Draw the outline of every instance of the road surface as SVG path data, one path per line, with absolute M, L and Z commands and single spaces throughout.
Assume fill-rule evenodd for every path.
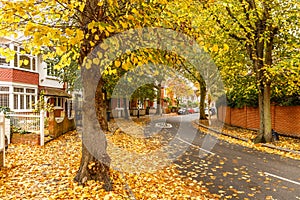
M 198 181 L 202 181 L 207 187 L 211 193 L 222 195 L 220 199 L 272 199 L 285 200 L 300 199 L 300 161 L 282 157 L 278 155 L 269 154 L 245 147 L 218 140 L 212 136 L 206 135 L 198 131 L 192 126 L 191 122 L 199 117 L 196 113 L 191 115 L 186 115 L 171 117 L 152 122 L 152 125 L 158 122 L 165 122 L 172 125 L 172 127 L 164 128 L 162 132 L 168 141 L 174 142 L 178 144 L 182 144 L 186 149 L 185 153 L 181 152 L 174 156 L 174 163 L 178 165 L 178 168 L 183 176 Z

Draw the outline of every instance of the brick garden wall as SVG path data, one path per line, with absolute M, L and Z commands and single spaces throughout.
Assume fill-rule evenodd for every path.
M 25 134 L 13 133 L 11 141 L 11 143 L 16 144 L 21 144 L 36 145 L 40 145 L 40 135 L 38 134 L 33 133 L 27 134 Z
M 60 136 L 69 131 L 75 130 L 76 128 L 75 124 L 75 120 L 74 118 L 70 119 L 68 117 L 64 117 L 63 120 L 62 120 L 58 122 L 56 120 L 53 113 L 51 113 L 49 118 L 49 127 L 48 125 L 49 135 L 50 135 L 55 138 L 59 137 Z
M 291 136 L 300 137 L 300 106 L 272 106 L 271 109 L 272 125 L 272 129 L 281 134 Z M 224 122 L 229 125 L 241 127 L 245 128 L 258 130 L 260 122 L 259 112 L 258 108 L 249 107 L 239 108 L 233 108 L 222 106 L 218 108 L 218 119 Z

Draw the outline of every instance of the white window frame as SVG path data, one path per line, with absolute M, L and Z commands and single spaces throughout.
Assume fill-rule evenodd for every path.
M 58 70 L 54 69 L 54 66 L 49 66 L 51 65 L 47 64 L 46 71 L 46 76 L 47 78 L 55 80 L 59 80 L 58 75 Z M 50 71 L 53 73 L 48 73 Z
M 7 95 L 7 99 L 8 97 L 7 101 L 7 105 L 4 105 L 0 104 L 0 106 L 5 107 L 10 107 L 10 87 L 5 85 L 0 85 L 0 95 Z M 9 90 L 6 91 L 2 91 L 2 88 L 6 88 Z
M 23 54 L 22 51 L 24 51 L 22 47 L 21 46 L 13 45 L 13 48 L 16 52 L 15 57 L 13 63 L 13 68 L 14 68 L 26 71 L 33 72 L 37 72 L 38 70 L 38 65 L 37 67 L 38 60 L 37 56 L 35 56 L 31 54 Z M 22 68 L 19 63 L 21 59 L 19 58 L 22 56 L 28 57 L 30 66 L 30 69 Z M 33 60 L 35 60 L 35 63 L 33 63 Z M 18 63 L 15 63 L 16 62 Z
M 64 98 L 62 97 L 52 97 L 54 100 L 54 105 L 53 103 L 54 109 L 63 109 L 64 107 Z M 60 102 L 61 105 L 60 106 L 58 102 Z
M 34 108 L 34 103 L 38 102 L 37 101 L 37 88 L 29 87 L 17 86 L 13 86 L 12 90 L 13 108 L 12 106 L 13 111 L 31 112 Z M 22 89 L 24 91 L 16 91 L 14 90 L 18 88 L 18 89 Z M 15 97 L 17 97 L 17 106 L 16 104 Z M 28 92 L 28 90 L 32 90 L 35 92 Z M 23 100 L 23 107 L 21 107 L 22 102 Z M 28 100 L 27 98 L 28 96 L 29 98 Z M 29 100 L 29 103 L 28 101 Z
M 3 62 L 0 62 L 0 66 L 10 67 L 8 66 L 10 66 L 10 62 L 5 62 L 7 61 Z M 0 47 L 3 48 L 9 48 L 9 45 L 7 44 L 0 44 Z M 4 56 L 0 55 L 0 59 L 4 59 L 5 61 L 6 57 Z

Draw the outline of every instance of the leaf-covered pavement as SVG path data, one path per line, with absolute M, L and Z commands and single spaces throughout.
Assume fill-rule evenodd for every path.
M 207 133 L 215 136 L 219 139 L 225 140 L 231 143 L 233 143 L 252 148 L 262 151 L 287 157 L 295 159 L 300 160 L 300 154 L 294 153 L 293 151 L 300 151 L 300 138 L 297 138 L 279 135 L 279 141 L 276 141 L 268 144 L 274 145 L 274 146 L 279 148 L 277 149 L 271 148 L 264 146 L 261 144 L 255 144 L 251 141 L 256 137 L 257 133 L 257 132 L 252 130 L 235 127 L 228 126 L 226 125 L 222 126 L 221 130 L 220 130 L 220 126 L 216 126 L 212 125 L 211 128 L 215 128 L 222 132 L 229 135 L 240 138 L 243 138 L 249 141 L 244 141 L 240 140 L 223 135 L 217 134 L 204 128 L 197 125 L 197 124 L 193 124 L 202 132 Z M 208 121 L 206 120 L 200 120 L 200 124 L 208 125 Z M 292 150 L 289 152 L 280 150 L 280 148 L 284 148 L 290 150 Z
M 7 153 L 6 167 L 0 170 L 0 199 L 217 199 L 221 195 L 214 195 L 210 194 L 207 188 L 210 182 L 196 181 L 194 176 L 212 176 L 212 174 L 203 174 L 205 171 L 198 172 L 203 163 L 197 164 L 194 171 L 189 172 L 189 176 L 182 176 L 178 169 L 182 171 L 186 171 L 185 166 L 178 166 L 178 163 L 162 168 L 154 172 L 140 172 L 132 173 L 115 171 L 115 167 L 111 170 L 111 175 L 114 185 L 113 191 L 109 192 L 103 190 L 100 182 L 88 181 L 85 187 L 76 184 L 73 180 L 78 169 L 81 155 L 81 142 L 80 135 L 76 132 L 71 132 L 59 138 L 50 142 L 43 147 L 35 146 L 10 144 Z M 157 135 L 157 137 L 144 138 L 142 127 L 150 120 L 144 119 L 137 120 L 134 126 L 126 126 L 127 129 L 120 131 L 114 122 L 109 125 L 112 132 L 107 135 L 108 140 L 116 146 L 128 152 L 135 152 L 139 155 L 148 155 L 163 146 L 165 141 Z M 223 136 L 218 135 L 221 139 L 271 153 L 279 154 L 283 156 L 297 158 L 295 154 L 280 151 L 256 145 L 250 142 L 246 142 Z M 241 137 L 251 139 L 254 137 L 254 132 L 246 130 L 226 127 L 222 131 Z M 299 140 L 285 137 L 280 137 L 280 141 L 276 145 L 286 146 L 291 149 L 299 150 Z M 109 145 L 108 150 L 111 156 L 115 158 L 124 156 L 120 161 L 131 156 L 129 155 L 122 155 L 117 152 L 112 152 Z M 123 162 L 121 166 L 135 169 L 133 165 L 131 167 L 129 163 Z M 150 164 L 152 158 L 148 156 L 144 160 Z M 115 166 L 120 163 L 111 163 Z M 228 174 L 223 174 L 225 178 Z M 222 188 L 219 186 L 221 193 Z
M 73 179 L 78 169 L 81 155 L 81 140 L 77 132 L 70 132 L 57 139 L 50 142 L 43 147 L 15 144 L 10 144 L 7 153 L 6 167 L 0 170 L 0 199 L 217 199 L 217 196 L 210 194 L 202 182 L 196 182 L 178 175 L 175 165 L 169 166 L 152 173 L 146 172 L 129 174 L 111 170 L 111 176 L 114 184 L 112 192 L 103 191 L 101 183 L 92 181 L 88 181 L 84 188 L 73 181 Z M 138 152 L 142 148 L 138 145 Z M 116 137 L 117 143 L 121 140 Z

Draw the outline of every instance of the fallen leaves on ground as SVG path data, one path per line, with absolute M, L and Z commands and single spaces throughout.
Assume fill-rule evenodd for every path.
M 300 154 L 294 153 L 292 151 L 296 151 L 300 151 L 300 138 L 296 138 L 285 136 L 279 136 L 279 141 L 268 143 L 269 144 L 273 145 L 280 148 L 285 148 L 291 150 L 290 152 L 283 151 L 279 149 L 275 149 L 266 147 L 261 144 L 255 144 L 251 141 L 256 137 L 257 133 L 257 132 L 252 130 L 235 127 L 227 126 L 228 125 L 221 126 L 216 122 L 209 127 L 215 129 L 231 136 L 237 137 L 239 138 L 248 139 L 248 142 L 244 141 L 233 138 L 223 135 L 217 134 L 212 131 L 208 130 L 207 129 L 196 125 L 201 132 L 212 134 L 220 139 L 225 140 L 232 143 L 238 144 L 259 150 L 266 152 L 288 157 L 295 159 L 299 159 L 300 161 Z M 200 123 L 205 125 L 208 126 L 208 120 L 200 120 Z
M 88 181 L 85 187 L 77 184 L 73 179 L 79 167 L 81 154 L 81 140 L 77 132 L 70 132 L 48 143 L 44 147 L 15 144 L 10 144 L 7 152 L 6 167 L 0 169 L 0 199 L 106 199 L 104 200 L 113 199 L 216 199 L 217 197 L 210 194 L 205 186 L 200 183 L 189 180 L 185 180 L 178 173 L 174 165 L 166 167 L 155 172 L 132 173 L 120 172 L 112 169 L 111 174 L 113 185 L 113 191 L 108 192 L 102 189 L 102 184 L 94 181 Z M 121 134 L 113 137 L 119 136 L 125 138 Z
M 149 122 L 149 118 L 142 118 L 144 119 L 139 119 L 135 122 L 121 119 L 118 119 L 117 122 L 113 120 L 109 123 L 109 127 L 113 132 L 107 134 L 107 151 L 111 158 L 111 166 L 116 169 L 126 172 L 132 173 L 139 172 L 154 172 L 158 170 L 163 169 L 168 166 L 172 164 L 173 158 L 174 155 L 178 155 L 178 152 L 184 152 L 187 146 L 180 143 L 168 144 L 168 137 L 165 136 L 168 134 L 164 129 L 158 131 L 154 131 L 151 135 L 151 137 L 147 137 L 145 134 L 148 124 L 145 122 Z
M 124 121 L 121 122 L 124 124 L 126 123 L 126 128 L 122 128 L 122 129 L 118 128 L 111 134 L 107 135 L 107 139 L 111 142 L 120 147 L 126 149 L 126 151 L 135 152 L 143 154 L 147 154 L 152 151 L 161 148 L 162 144 L 160 143 L 161 139 L 159 136 L 146 138 L 144 135 L 144 132 L 143 125 L 138 125 L 135 123 L 127 123 Z

